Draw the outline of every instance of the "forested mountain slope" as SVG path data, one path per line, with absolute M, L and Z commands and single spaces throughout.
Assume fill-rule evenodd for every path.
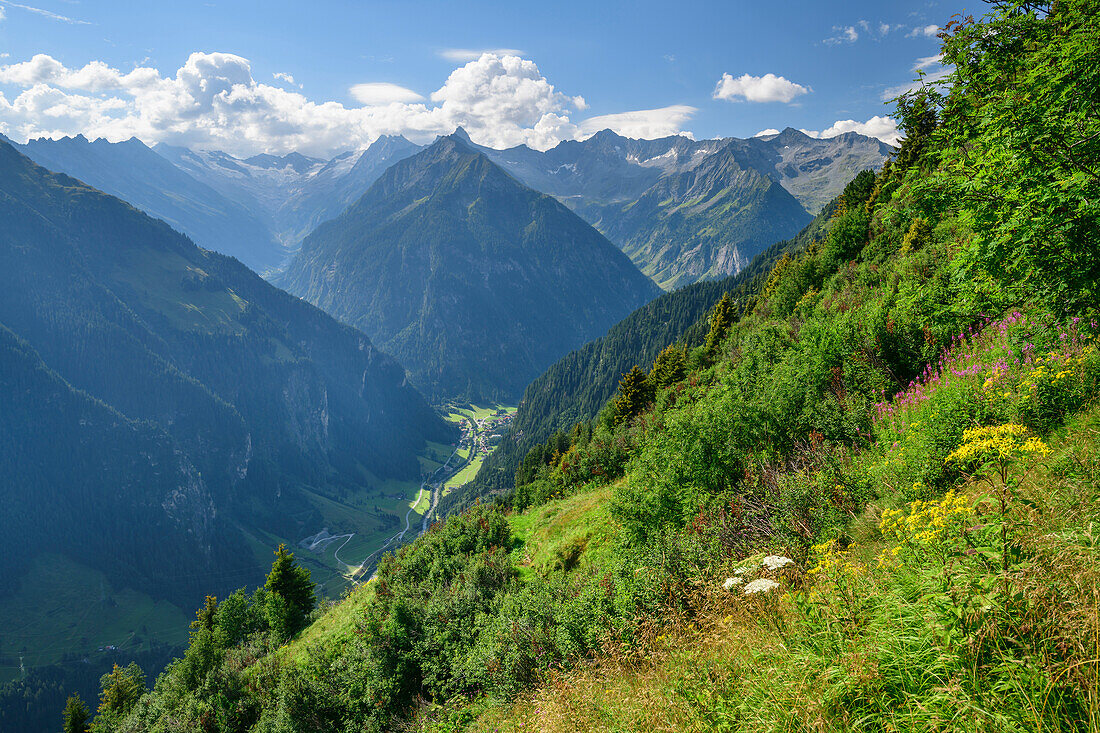
M 416 478 L 420 471 L 415 455 L 430 440 L 448 440 L 452 433 L 405 380 L 402 367 L 374 347 L 366 336 L 270 285 L 234 259 L 200 249 L 165 224 L 74 179 L 42 169 L 6 143 L 0 148 L 0 337 L 3 345 L 0 462 L 6 509 L 0 513 L 0 592 L 9 598 L 45 544 L 106 577 L 115 588 L 130 588 L 188 609 L 214 587 L 259 577 L 264 564 L 245 532 L 292 538 L 321 519 L 302 490 L 337 498 L 377 488 L 384 477 Z
M 392 167 L 350 209 L 309 236 L 281 282 L 291 291 L 366 332 L 408 368 L 413 381 L 434 399 L 461 396 L 474 401 L 517 397 L 529 381 L 546 366 L 660 293 L 611 243 L 553 198 L 524 187 L 458 136 L 450 136 Z

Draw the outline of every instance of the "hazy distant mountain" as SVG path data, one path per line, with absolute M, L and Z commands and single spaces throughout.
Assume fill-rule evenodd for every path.
M 259 579 L 268 559 L 254 555 L 255 536 L 294 538 L 302 528 L 320 523 L 312 496 L 338 497 L 379 488 L 383 477 L 414 478 L 420 473 L 415 454 L 429 440 L 447 440 L 451 433 L 407 381 L 400 365 L 374 347 L 365 335 L 272 286 L 233 259 L 199 248 L 165 224 L 65 175 L 47 172 L 6 143 L 0 143 L 0 346 L 0 495 L 0 593 L 10 590 L 43 545 L 106 574 L 115 587 L 131 587 L 194 609 L 205 593 Z
M 281 283 L 349 324 L 362 328 L 407 367 L 415 383 L 434 397 L 464 395 L 472 399 L 517 397 L 529 381 L 554 360 L 598 334 L 660 291 L 612 244 L 555 199 L 525 187 L 458 136 L 448 136 L 390 168 L 354 205 L 307 237 Z
M 653 140 L 634 140 L 606 129 L 583 141 L 566 141 L 543 153 L 521 146 L 501 151 L 478 148 L 525 184 L 557 197 L 629 254 L 636 265 L 667 289 L 703 279 L 732 275 L 772 243 L 795 235 L 859 170 L 880 168 L 893 148 L 874 138 L 849 133 L 830 139 L 816 139 L 790 128 L 776 135 L 748 139 L 728 138 L 695 141 L 680 135 Z
M 296 250 L 301 240 L 319 224 L 338 215 L 369 188 L 390 165 L 417 152 L 422 148 L 399 136 L 383 136 L 365 150 L 343 153 L 328 161 L 292 153 L 285 156 L 259 155 L 242 160 L 220 151 L 197 151 L 161 144 L 154 149 L 178 167 L 230 199 L 258 213 L 289 254 Z
M 811 214 L 817 215 L 827 203 L 837 196 L 859 171 L 880 169 L 894 149 L 878 139 L 851 132 L 825 139 L 812 138 L 797 130 L 789 127 L 777 135 L 753 138 L 741 142 L 744 149 L 754 148 L 760 151 L 774 171 L 783 187 L 796 197 Z
M 228 198 L 167 161 L 136 138 L 121 143 L 110 143 L 100 138 L 91 142 L 81 135 L 73 138 L 32 140 L 16 147 L 41 166 L 54 171 L 63 172 L 107 193 L 119 197 L 154 217 L 162 219 L 203 247 L 236 257 L 253 269 L 262 272 L 279 266 L 285 258 L 285 252 L 268 225 L 254 214 L 255 209 Z
M 306 184 L 294 190 L 277 212 L 277 229 L 287 242 L 292 242 L 295 246 L 320 224 L 336 217 L 367 190 L 391 165 L 418 152 L 423 148 L 400 136 L 382 136 L 362 153 L 348 153 L 333 159 L 313 175 Z

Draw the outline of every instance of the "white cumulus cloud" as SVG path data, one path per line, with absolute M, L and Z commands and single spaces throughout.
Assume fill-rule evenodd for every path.
M 353 85 L 349 91 L 352 97 L 364 105 L 371 106 L 422 101 L 423 96 L 412 90 L 392 83 L 384 82 L 372 82 Z
M 770 73 L 760 77 L 744 74 L 737 78 L 728 73 L 724 73 L 712 94 L 715 99 L 733 100 L 738 98 L 751 102 L 781 102 L 788 103 L 798 96 L 809 93 L 810 89 L 780 76 Z
M 833 123 L 830 127 L 820 131 L 802 129 L 801 132 L 811 137 L 827 139 L 849 132 L 855 132 L 867 136 L 877 138 L 891 145 L 897 145 L 900 139 L 896 120 L 887 116 L 875 116 L 864 122 L 859 122 L 855 120 L 840 120 Z
M 171 76 L 146 65 L 124 72 L 97 61 L 72 69 L 47 54 L 39 54 L 18 63 L 0 64 L 0 84 L 16 88 L 14 94 L 0 95 L 0 131 L 16 139 L 77 134 L 119 140 L 135 136 L 150 144 L 161 142 L 245 154 L 299 150 L 321 156 L 368 144 L 381 134 L 402 134 L 423 143 L 463 125 L 476 142 L 497 148 L 524 143 L 542 149 L 585 134 L 572 116 L 588 107 L 583 97 L 558 91 L 532 61 L 515 56 L 486 53 L 454 70 L 429 99 L 395 84 L 376 82 L 353 86 L 350 94 L 360 106 L 350 106 L 334 101 L 313 101 L 296 89 L 257 82 L 247 59 L 230 53 L 193 53 Z M 623 128 L 638 132 L 649 127 L 664 135 L 689 114 L 633 112 L 633 122 L 622 121 Z M 293 76 L 280 71 L 275 79 L 293 84 Z
M 562 139 L 574 137 L 569 131 L 576 129 L 567 116 L 571 109 L 584 109 L 586 104 L 582 97 L 572 97 L 560 92 L 542 75 L 534 62 L 517 56 L 485 53 L 476 60 L 454 70 L 441 88 L 431 95 L 430 100 L 438 105 L 432 112 L 452 126 L 462 125 L 475 141 L 492 140 L 491 145 L 505 147 L 525 143 L 534 147 L 549 147 Z
M 685 105 L 672 105 L 655 109 L 639 110 L 595 116 L 584 120 L 580 125 L 580 137 L 588 137 L 603 129 L 609 129 L 625 137 L 651 139 L 679 134 L 692 135 L 681 130 L 683 126 L 698 109 Z
M 753 135 L 754 138 L 759 137 L 764 137 L 774 135 L 778 135 L 780 132 L 780 130 L 773 128 L 769 128 L 760 131 Z

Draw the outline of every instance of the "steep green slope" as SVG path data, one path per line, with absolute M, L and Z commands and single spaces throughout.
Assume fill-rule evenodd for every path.
M 271 286 L 234 259 L 200 249 L 164 224 L 74 179 L 41 169 L 6 143 L 0 153 L 0 315 L 4 410 L 0 411 L 0 461 L 6 509 L 0 513 L 0 605 L 5 604 L 37 555 L 52 551 L 103 574 L 114 589 L 130 588 L 189 609 L 205 595 L 258 577 L 267 559 L 255 555 L 270 541 L 315 533 L 327 522 L 316 496 L 342 501 L 383 490 L 385 479 L 417 479 L 420 469 L 415 455 L 430 440 L 449 441 L 452 432 L 405 381 L 402 368 L 361 334 Z M 96 647 L 95 637 L 46 654 L 28 654 L 28 665 Z M 50 608 L 58 633 L 67 626 L 66 613 L 80 610 Z
M 287 288 L 344 321 L 362 329 L 405 364 L 413 381 L 435 399 L 460 396 L 476 402 L 516 397 L 533 377 L 560 356 L 598 333 L 660 292 L 613 245 L 555 200 L 524 187 L 454 135 L 393 166 L 356 204 L 309 236 L 282 281 Z
M 835 209 L 835 201 L 795 238 L 774 244 L 755 258 L 749 266 L 736 275 L 719 280 L 700 282 L 664 295 L 640 308 L 611 328 L 608 333 L 563 357 L 528 386 L 511 426 L 496 450 L 489 456 L 474 482 L 449 497 L 443 505 L 444 512 L 467 505 L 477 498 L 512 490 L 515 470 L 531 448 L 546 441 L 556 431 L 568 430 L 578 423 L 593 419 L 616 391 L 620 378 L 636 365 L 650 365 L 662 349 L 678 341 L 694 347 L 706 337 L 706 316 L 725 292 L 733 294 L 740 310 L 750 306 L 763 278 L 784 254 L 797 253 L 823 238 Z

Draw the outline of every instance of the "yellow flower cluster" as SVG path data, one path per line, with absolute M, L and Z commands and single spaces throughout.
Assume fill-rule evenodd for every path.
M 879 527 L 884 537 L 905 543 L 929 544 L 942 540 L 948 529 L 962 520 L 967 519 L 973 514 L 973 509 L 967 497 L 956 495 L 953 490 L 946 493 L 943 498 L 937 501 L 913 501 L 908 512 L 887 509 L 883 511 Z M 900 546 L 893 549 L 892 555 L 896 556 L 900 551 Z
M 1025 426 L 1014 423 L 1007 423 L 1002 425 L 965 429 L 961 445 L 947 457 L 946 462 L 955 461 L 963 463 L 978 459 L 997 459 L 1003 461 L 1011 460 L 1025 455 L 1040 454 L 1045 455 L 1050 453 L 1050 449 L 1040 439 L 1027 435 L 1028 431 Z
M 863 574 L 867 568 L 861 563 L 851 561 L 849 551 L 840 549 L 836 540 L 830 540 L 813 546 L 813 554 L 819 558 L 815 566 L 808 571 L 811 575 L 839 573 L 848 574 Z

